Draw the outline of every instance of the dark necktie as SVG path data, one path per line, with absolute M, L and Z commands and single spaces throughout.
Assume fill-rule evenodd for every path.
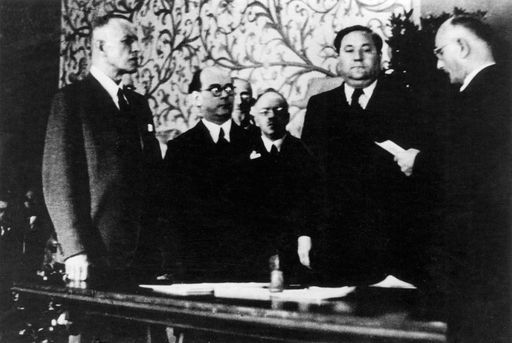
M 119 135 L 119 139 L 118 148 L 127 156 L 128 156 L 136 151 L 140 151 L 141 146 L 139 133 L 137 126 L 137 120 L 133 112 L 130 104 L 127 100 L 127 93 L 120 88 L 117 93 L 119 109 L 118 115 L 116 117 L 116 122 Z
M 270 151 L 270 155 L 275 158 L 277 158 L 279 154 L 279 152 L 276 146 L 273 144 Z
M 126 99 L 125 92 L 120 88 L 119 88 L 117 93 L 118 101 L 119 108 L 121 112 L 126 113 L 130 111 L 130 106 L 127 101 Z
M 225 134 L 223 128 L 220 128 L 217 144 L 219 146 L 225 146 L 229 144 L 227 140 L 225 138 Z
M 351 98 L 351 108 L 353 108 L 355 110 L 362 111 L 363 109 L 360 104 L 359 102 L 359 98 L 364 94 L 363 90 L 360 88 L 355 88 Z

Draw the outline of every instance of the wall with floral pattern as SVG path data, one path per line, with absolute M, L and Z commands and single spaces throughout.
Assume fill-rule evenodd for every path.
M 294 135 L 300 134 L 308 83 L 313 78 L 335 76 L 337 61 L 335 52 L 331 46 L 336 32 L 347 26 L 358 24 L 369 26 L 385 38 L 390 36 L 389 18 L 392 13 L 400 13 L 412 9 L 419 14 L 419 0 L 174 0 L 62 0 L 62 32 L 60 68 L 60 86 L 68 84 L 87 75 L 90 46 L 89 37 L 91 16 L 95 10 L 116 11 L 132 19 L 138 25 L 142 54 L 142 63 L 138 73 L 132 76 L 132 80 L 138 91 L 147 96 L 154 115 L 154 121 L 158 132 L 164 139 L 171 138 L 184 131 L 198 121 L 197 109 L 191 106 L 187 90 L 193 72 L 199 67 L 210 65 L 219 65 L 229 69 L 232 75 L 250 80 L 256 93 L 270 86 L 279 90 L 287 97 L 291 107 L 292 120 L 289 128 Z

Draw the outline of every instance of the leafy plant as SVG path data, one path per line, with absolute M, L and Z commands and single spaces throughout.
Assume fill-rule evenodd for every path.
M 440 25 L 451 16 L 465 14 L 474 16 L 485 19 L 486 12 L 480 10 L 473 12 L 469 12 L 456 6 L 451 14 L 444 12 L 436 16 L 432 15 L 420 18 L 420 24 L 418 25 L 412 20 L 413 10 L 399 14 L 393 14 L 390 19 L 391 30 L 392 34 L 387 42 L 391 49 L 392 55 L 390 67 L 394 72 L 395 77 L 399 78 L 406 86 L 412 88 L 413 91 L 420 91 L 426 88 L 431 88 L 447 78 L 439 72 L 435 72 L 437 60 L 433 53 L 435 46 L 435 35 Z

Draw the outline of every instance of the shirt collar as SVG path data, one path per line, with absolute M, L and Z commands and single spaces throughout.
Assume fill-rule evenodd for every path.
M 266 150 L 269 152 L 271 151 L 272 145 L 276 146 L 276 147 L 279 153 L 281 150 L 281 148 L 284 141 L 287 136 L 287 134 L 286 134 L 281 138 L 273 141 L 267 137 L 263 135 L 261 135 L 262 140 Z
M 231 130 L 232 122 L 231 120 L 227 120 L 227 121 L 220 125 L 214 123 L 207 120 L 203 118 L 204 119 L 201 119 L 202 122 L 208 130 L 209 133 L 214 143 L 217 143 L 219 136 L 220 129 L 222 128 L 224 132 L 224 137 L 226 141 L 230 142 L 230 134 Z
M 122 89 L 122 82 L 118 86 L 114 81 L 95 66 L 91 66 L 90 70 L 90 74 L 96 79 L 107 92 L 114 102 L 119 109 L 118 98 L 117 94 L 119 89 Z
M 377 83 L 377 79 L 368 86 L 364 88 L 363 89 L 364 94 L 360 97 L 362 103 L 361 106 L 365 109 L 375 89 Z M 345 82 L 344 85 L 344 91 L 347 101 L 349 104 L 352 98 L 352 95 L 355 89 L 355 88 L 349 85 Z
M 461 92 L 465 90 L 469 85 L 471 81 L 475 78 L 478 73 L 484 69 L 495 64 L 495 62 L 490 62 L 485 64 L 484 64 L 479 67 L 475 69 L 467 75 L 459 91 Z

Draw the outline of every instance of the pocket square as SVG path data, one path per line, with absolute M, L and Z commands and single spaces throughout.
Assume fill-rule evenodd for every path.
M 256 151 L 252 151 L 250 155 L 250 158 L 251 160 L 261 157 L 261 154 Z

